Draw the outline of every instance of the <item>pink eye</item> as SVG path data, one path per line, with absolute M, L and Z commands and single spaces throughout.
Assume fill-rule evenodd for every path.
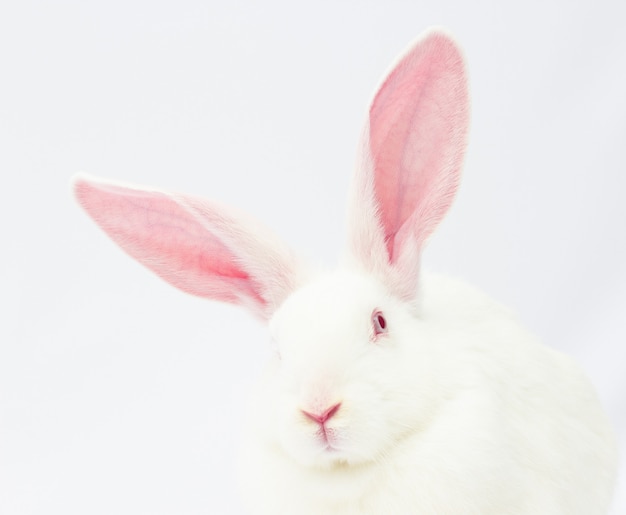
M 372 314 L 372 323 L 374 331 L 375 337 L 378 337 L 379 335 L 387 332 L 387 322 L 381 311 L 377 310 Z

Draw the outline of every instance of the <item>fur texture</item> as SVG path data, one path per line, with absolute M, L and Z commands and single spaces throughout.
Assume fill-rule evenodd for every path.
M 617 465 L 614 435 L 590 384 L 570 359 L 540 344 L 518 324 L 509 312 L 470 287 L 447 278 L 420 275 L 420 255 L 426 241 L 449 208 L 457 188 L 468 126 L 468 98 L 463 60 L 454 42 L 441 31 L 431 31 L 418 40 L 387 75 L 373 99 L 361 142 L 348 211 L 349 239 L 347 263 L 336 271 L 314 274 L 269 232 L 244 215 L 195 197 L 106 183 L 81 176 L 74 181 L 77 198 L 89 215 L 127 252 L 174 286 L 198 296 L 243 305 L 268 322 L 277 349 L 254 393 L 240 459 L 242 491 L 252 514 L 264 514 L 571 515 L 602 515 L 607 512 Z
M 539 515 L 598 515 L 607 513 L 613 482 L 616 455 L 612 433 L 591 386 L 570 359 L 543 346 L 521 328 L 509 312 L 465 284 L 441 277 L 422 277 L 423 305 L 417 318 L 410 307 L 369 277 L 342 272 L 318 279 L 288 299 L 272 320 L 272 330 L 282 354 L 271 363 L 252 404 L 253 408 L 241 457 L 245 485 L 251 513 L 346 514 Z M 343 405 L 326 429 L 334 435 L 332 451 L 319 436 L 319 429 L 298 411 L 335 404 L 340 399 Z M 372 348 L 367 315 L 374 306 L 386 313 L 389 330 L 387 338 Z

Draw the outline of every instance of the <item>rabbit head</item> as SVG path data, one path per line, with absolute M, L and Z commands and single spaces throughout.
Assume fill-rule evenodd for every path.
M 75 179 L 75 193 L 81 205 L 102 229 L 131 256 L 181 290 L 201 297 L 243 305 L 269 324 L 277 352 L 269 368 L 266 385 L 273 393 L 259 415 L 269 432 L 293 459 L 305 465 L 331 465 L 338 462 L 358 464 L 378 458 L 409 429 L 418 427 L 429 417 L 439 394 L 435 379 L 437 355 L 429 336 L 421 337 L 418 296 L 420 255 L 426 241 L 449 208 L 457 188 L 468 126 L 468 99 L 463 59 L 453 41 L 441 31 L 431 31 L 416 42 L 385 77 L 371 104 L 361 140 L 348 208 L 349 241 L 346 264 L 332 273 L 315 274 L 270 232 L 242 213 L 196 197 L 99 181 L 82 175 Z

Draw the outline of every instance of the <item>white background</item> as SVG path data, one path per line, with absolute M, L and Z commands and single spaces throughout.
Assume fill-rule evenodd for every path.
M 75 205 L 69 193 L 69 176 L 80 170 L 105 177 L 190 192 L 234 204 L 258 216 L 304 256 L 332 264 L 343 242 L 345 199 L 360 129 L 372 91 L 395 57 L 428 25 L 446 25 L 465 49 L 469 65 L 473 103 L 470 147 L 459 198 L 424 255 L 428 267 L 466 278 L 518 311 L 522 320 L 552 346 L 575 356 L 592 378 L 626 448 L 626 202 L 626 3 L 619 1 L 345 1 L 286 2 L 137 1 L 77 2 L 6 1 L 0 8 L 0 236 L 2 243 L 0 278 L 0 514 L 6 515 L 240 514 L 232 464 L 246 397 L 266 355 L 265 329 L 239 309 L 186 296 L 151 275 L 116 248 Z M 626 482 L 622 474 L 613 514 L 626 513 Z

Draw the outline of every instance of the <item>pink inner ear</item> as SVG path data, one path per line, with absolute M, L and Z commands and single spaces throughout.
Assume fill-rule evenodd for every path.
M 184 203 L 164 193 L 131 189 L 109 184 L 78 180 L 74 188 L 79 201 L 87 212 L 115 242 L 133 257 L 175 286 L 190 294 L 233 303 L 241 303 L 243 299 L 254 304 L 262 311 L 266 303 L 260 291 L 240 264 L 237 257 L 213 231 L 189 210 L 184 207 Z
M 407 238 L 414 238 L 419 249 L 450 207 L 457 187 L 463 152 L 467 121 L 467 99 L 463 61 L 454 44 L 445 35 L 433 33 L 417 45 L 409 54 L 404 57 L 383 83 L 370 108 L 369 144 L 374 170 L 374 188 L 389 258 L 392 264 L 397 260 Z

